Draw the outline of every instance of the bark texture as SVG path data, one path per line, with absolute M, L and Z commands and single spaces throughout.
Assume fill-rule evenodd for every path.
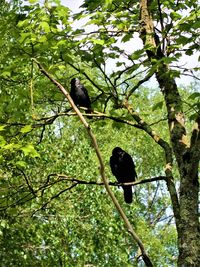
M 168 121 L 170 136 L 172 150 L 178 165 L 180 180 L 180 186 L 179 195 L 176 191 L 173 181 L 170 169 L 166 170 L 167 177 L 169 177 L 167 185 L 171 197 L 178 235 L 178 246 L 179 252 L 178 265 L 179 267 L 196 266 L 200 266 L 200 230 L 198 214 L 198 197 L 199 191 L 198 172 L 198 168 L 200 157 L 200 115 L 196 120 L 190 139 L 187 134 L 185 126 L 185 115 L 183 111 L 181 98 L 175 80 L 169 67 L 164 61 L 165 51 L 161 51 L 159 38 L 156 34 L 151 13 L 151 0 L 140 0 L 140 18 L 141 26 L 140 35 L 145 45 L 148 58 L 152 65 L 156 69 L 155 74 L 165 101 L 168 115 Z

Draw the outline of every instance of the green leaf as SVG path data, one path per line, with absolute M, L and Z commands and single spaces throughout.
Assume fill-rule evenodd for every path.
M 171 11 L 170 16 L 173 20 L 181 19 L 182 17 L 182 15 L 176 12 L 172 12 Z
M 11 72 L 9 71 L 3 71 L 1 74 L 1 76 L 7 78 L 5 77 L 10 77 L 11 76 Z
M 123 65 L 125 65 L 125 63 L 123 62 L 116 62 L 116 66 L 119 67 Z
M 21 43 L 23 43 L 26 39 L 30 37 L 31 33 L 30 35 L 30 32 L 26 33 L 21 33 L 21 37 L 19 41 Z
M 41 36 L 41 37 L 38 41 L 41 43 L 43 43 L 47 41 L 47 39 L 45 35 Z
M 44 21 L 40 23 L 40 27 L 47 33 L 50 32 L 50 28 L 48 23 Z
M 15 149 L 18 149 L 22 146 L 20 145 L 15 143 L 11 143 L 6 145 L 5 144 L 4 149 L 8 150 L 12 150 L 11 151 Z
M 0 147 L 4 147 L 6 144 L 6 142 L 3 136 L 0 136 Z
M 191 39 L 185 36 L 181 35 L 176 39 L 177 44 L 179 44 L 186 45 L 190 40 Z
M 29 0 L 30 5 L 31 4 L 34 4 L 38 2 L 38 0 Z
M 128 41 L 132 38 L 132 34 L 126 34 L 122 39 L 121 41 L 123 42 L 127 42 Z
M 17 25 L 19 28 L 23 27 L 27 27 L 29 25 L 29 21 L 30 20 L 27 19 L 19 21 Z
M 0 225 L 2 228 L 6 228 L 7 224 L 7 220 L 1 220 Z
M 19 167 L 26 167 L 27 166 L 26 162 L 25 162 L 21 160 L 19 162 L 18 160 L 15 164 Z
M 111 3 L 112 5 L 113 0 L 105 0 L 105 4 L 107 8 Z
M 200 93 L 198 92 L 196 92 L 192 94 L 187 98 L 191 99 L 200 98 Z
M 32 130 L 32 126 L 31 125 L 27 125 L 25 126 L 22 128 L 21 128 L 20 132 L 22 133 L 26 133 L 31 131 Z
M 0 156 L 0 164 L 2 164 L 4 160 L 4 158 L 1 154 Z M 2 178 L 1 176 L 0 179 Z
M 162 109 L 163 105 L 163 101 L 161 101 L 157 103 L 152 107 L 152 111 L 159 110 L 157 109 Z
M 39 153 L 36 151 L 32 144 L 29 144 L 23 147 L 21 147 L 21 150 L 24 152 L 25 156 L 29 156 L 34 158 L 36 157 L 40 157 Z
M 164 56 L 163 61 L 165 64 L 169 64 L 175 61 L 177 61 L 177 57 L 165 57 Z
M 0 127 L 0 131 L 4 131 L 4 128 L 7 126 L 5 125 L 1 125 Z
M 92 39 L 91 40 L 92 42 L 96 44 L 102 45 L 103 46 L 105 42 L 103 41 L 105 40 Z
M 12 215 L 17 215 L 18 213 L 18 209 L 16 208 L 10 208 L 8 209 L 7 210 L 8 214 L 14 216 Z
M 135 60 L 139 59 L 143 56 L 144 52 L 145 51 L 141 49 L 139 50 L 133 51 L 135 52 L 131 55 L 131 59 Z

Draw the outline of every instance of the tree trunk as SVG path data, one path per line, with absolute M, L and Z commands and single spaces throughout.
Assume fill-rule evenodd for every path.
M 181 219 L 180 224 L 180 232 L 178 242 L 179 255 L 178 262 L 178 266 L 182 267 L 183 266 L 200 266 L 200 236 L 199 232 L 198 211 L 198 193 L 199 187 L 198 180 L 198 176 L 194 177 L 190 176 L 191 175 L 187 175 L 181 178 L 180 195 L 180 215 Z
M 172 200 L 172 208 L 173 208 L 178 236 L 178 248 L 179 252 L 178 265 L 180 267 L 195 266 L 200 266 L 200 230 L 198 214 L 198 195 L 199 191 L 198 174 L 198 165 L 200 158 L 200 118 L 197 119 L 195 128 L 192 133 L 192 137 L 190 141 L 187 135 L 185 125 L 185 119 L 183 111 L 181 97 L 169 66 L 161 62 L 164 57 L 164 51 L 159 50 L 159 39 L 155 32 L 150 8 L 151 0 L 141 0 L 140 3 L 141 37 L 145 46 L 148 47 L 147 54 L 152 66 L 156 67 L 156 77 L 164 97 L 168 115 L 168 121 L 171 143 L 174 155 L 176 159 L 180 176 L 180 188 L 178 201 L 178 205 Z M 171 196 L 178 193 L 171 191 L 170 185 L 167 186 Z M 160 60 L 159 64 L 156 65 L 158 59 Z
M 197 146 L 192 147 L 193 143 L 192 142 L 190 147 L 183 157 L 183 163 L 180 167 L 180 172 L 182 175 L 180 182 L 180 215 L 181 219 L 180 224 L 180 236 L 178 242 L 179 253 L 178 266 L 200 266 L 200 233 L 198 207 L 198 194 L 199 190 L 198 173 L 199 151 L 196 151 Z

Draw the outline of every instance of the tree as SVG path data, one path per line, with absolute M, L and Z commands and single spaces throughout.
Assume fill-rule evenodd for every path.
M 63 266 L 67 265 L 77 266 L 90 263 L 106 266 L 114 266 L 126 264 L 141 264 L 141 255 L 146 266 L 168 266 L 175 263 L 177 255 L 172 253 L 176 248 L 174 222 L 177 234 L 178 266 L 199 266 L 200 243 L 198 203 L 199 184 L 198 179 L 198 167 L 200 156 L 200 127 L 199 94 L 195 89 L 195 83 L 191 88 L 178 88 L 176 78 L 185 75 L 194 76 L 198 68 L 188 69 L 177 65 L 182 55 L 192 56 L 198 50 L 198 1 L 191 2 L 138 1 L 92 1 L 84 1 L 82 12 L 75 15 L 73 19 L 80 19 L 88 14 L 88 23 L 96 30 L 88 31 L 83 29 L 73 30 L 70 25 L 70 11 L 58 2 L 45 1 L 44 5 L 40 5 L 36 2 L 29 5 L 4 3 L 1 49 L 1 78 L 3 106 L 1 108 L 1 140 L 2 187 L 1 200 L 3 241 L 0 246 L 5 250 L 7 239 L 19 258 L 26 259 L 27 266 L 38 264 L 38 258 L 44 265 L 53 261 L 50 255 L 54 255 L 54 265 Z M 119 146 L 119 139 L 121 146 L 135 158 L 139 181 L 134 184 L 136 191 L 136 199 L 132 207 L 124 207 L 121 200 L 120 206 L 110 190 L 111 185 L 116 195 L 121 195 L 115 184 L 108 185 L 105 173 L 112 177 L 109 167 L 103 164 L 102 159 L 108 160 L 113 147 Z M 84 132 L 73 111 L 55 85 L 65 94 L 73 107 L 62 85 L 69 89 L 71 77 L 78 74 L 90 92 L 94 114 L 89 126 L 81 114 L 76 110 L 87 130 Z M 36 237 L 25 229 L 15 243 L 11 238 L 11 230 L 12 214 L 20 214 L 24 219 L 24 213 L 35 213 L 34 221 L 27 219 L 27 223 L 41 226 Z M 122 216 L 134 239 L 133 243 L 121 229 L 122 223 L 107 197 L 105 200 L 103 186 L 93 178 L 98 176 L 98 163 L 91 145 L 97 138 L 98 144 L 95 148 L 101 164 L 101 174 L 109 194 Z M 54 223 L 58 226 L 67 224 L 66 238 L 63 240 L 58 230 L 55 230 Z M 135 39 L 140 43 L 128 54 L 122 44 L 133 43 Z M 145 82 L 151 81 L 152 77 L 156 78 L 159 90 L 154 86 L 146 86 Z M 106 69 L 110 59 L 117 65 L 113 70 Z M 20 239 L 24 241 L 21 252 L 17 250 Z M 16 219 L 15 225 L 18 229 L 23 221 Z M 32 247 L 25 241 L 30 234 Z M 54 204 L 55 199 L 60 199 L 62 204 Z M 123 240 L 120 249 L 118 245 L 119 238 Z M 111 249 L 120 256 L 116 259 Z M 159 236 L 163 236 L 164 244 L 159 240 Z M 53 239 L 57 232 L 60 238 Z M 102 251 L 97 251 L 100 242 Z M 58 216 L 59 212 L 63 215 L 63 220 Z M 13 260 L 9 266 L 17 265 Z M 76 222 L 74 226 L 71 221 L 72 217 Z M 80 195 L 84 201 L 78 202 Z M 49 238 L 49 228 L 53 233 Z M 41 243 L 44 253 L 40 253 Z M 63 250 L 62 243 L 68 248 Z M 76 220 L 83 217 L 83 222 Z M 104 220 L 99 214 L 104 214 Z M 56 219 L 50 219 L 54 214 Z M 88 132 L 92 140 L 88 139 Z M 165 246 L 168 250 L 162 251 Z

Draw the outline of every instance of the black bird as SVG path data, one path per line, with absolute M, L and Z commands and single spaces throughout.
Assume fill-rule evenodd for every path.
M 134 182 L 137 176 L 135 169 L 135 165 L 131 156 L 119 147 L 115 147 L 112 152 L 112 156 L 110 158 L 110 164 L 111 170 L 113 174 L 117 179 L 119 183 L 123 183 Z M 122 187 L 124 191 L 124 199 L 126 203 L 132 203 L 132 187 L 133 186 L 130 185 L 126 186 L 122 186 Z
M 71 88 L 70 95 L 74 102 L 77 107 L 83 107 L 87 108 L 86 114 L 87 113 L 91 114 L 91 103 L 87 90 L 81 83 L 79 79 L 75 78 L 74 77 L 71 81 Z

